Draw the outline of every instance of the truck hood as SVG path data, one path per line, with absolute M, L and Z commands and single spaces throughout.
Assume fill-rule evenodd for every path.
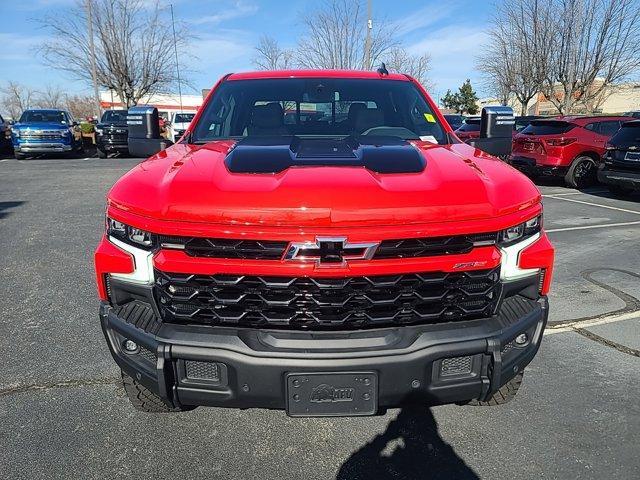
M 225 162 L 234 145 L 234 141 L 220 141 L 201 146 L 177 144 L 135 167 L 114 185 L 108 197 L 110 207 L 158 220 L 239 225 L 255 225 L 313 227 L 425 224 L 423 223 L 491 219 L 528 208 L 540 201 L 540 193 L 533 183 L 508 165 L 466 144 L 440 146 L 424 142 L 413 143 L 425 160 L 425 168 L 417 173 L 377 173 L 364 167 L 352 166 L 293 166 L 276 173 L 232 173 Z
M 23 129 L 35 129 L 58 130 L 65 130 L 70 129 L 71 125 L 49 122 L 32 122 L 34 123 L 28 122 L 30 123 L 16 123 L 12 128 Z

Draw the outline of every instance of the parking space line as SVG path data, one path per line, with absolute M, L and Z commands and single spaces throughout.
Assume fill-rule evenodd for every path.
M 584 195 L 606 193 L 609 191 L 607 190 L 603 189 L 601 190 L 583 191 L 579 191 L 563 193 L 558 193 L 544 194 L 541 196 L 546 197 L 559 197 L 563 196 L 582 195 Z
M 609 324 L 627 320 L 635 319 L 640 317 L 640 312 L 634 311 L 619 315 L 612 315 L 592 320 L 585 320 L 566 323 L 557 326 L 551 325 L 546 327 L 543 335 L 551 335 L 566 332 L 573 332 L 577 329 L 583 329 L 596 326 Z
M 545 230 L 546 233 L 551 233 L 569 231 L 581 230 L 594 229 L 623 226 L 640 225 L 640 221 L 634 221 L 632 222 L 626 222 L 596 225 L 579 226 L 562 228 L 553 229 Z
M 605 205 L 600 204 L 567 198 L 550 195 L 545 197 L 558 200 L 593 206 L 614 210 L 622 212 L 635 214 L 640 216 L 640 211 L 631 210 L 622 208 Z

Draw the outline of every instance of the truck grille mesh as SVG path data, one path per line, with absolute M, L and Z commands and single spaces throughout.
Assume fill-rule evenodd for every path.
M 183 249 L 187 255 L 194 257 L 269 260 L 278 260 L 282 258 L 288 245 L 287 241 L 266 241 L 223 239 L 192 237 L 179 237 L 160 235 L 158 241 L 163 248 L 172 248 Z M 462 254 L 470 252 L 478 243 L 487 244 L 494 244 L 498 235 L 494 232 L 488 233 L 440 237 L 387 240 L 381 242 L 373 258 L 378 259 L 425 257 L 452 254 Z
M 21 134 L 20 138 L 23 140 L 59 140 L 63 136 L 58 133 L 44 133 L 40 134 L 32 133 L 28 133 L 26 134 Z
M 279 260 L 282 257 L 288 242 L 268 241 L 242 240 L 219 239 L 190 237 L 182 237 L 160 236 L 160 242 L 161 246 L 166 247 L 170 246 L 184 248 L 185 253 L 190 256 L 197 257 L 228 258 L 239 259 Z
M 490 316 L 496 312 L 501 292 L 499 267 L 495 269 L 452 273 L 436 272 L 380 276 L 336 278 L 280 277 L 224 275 L 195 275 L 175 274 L 156 271 L 155 293 L 162 316 L 165 322 L 303 329 L 350 329 L 424 323 L 437 323 Z

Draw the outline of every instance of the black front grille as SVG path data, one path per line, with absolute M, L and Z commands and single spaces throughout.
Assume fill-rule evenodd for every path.
M 52 134 L 36 134 L 30 133 L 32 134 L 22 134 L 20 138 L 24 140 L 58 140 L 63 137 L 59 134 L 58 133 Z
M 108 142 L 127 142 L 128 140 L 128 134 L 119 134 L 105 133 L 103 136 L 103 141 Z
M 374 256 L 374 259 L 423 257 L 452 254 L 461 254 L 470 252 L 477 243 L 490 244 L 495 243 L 497 237 L 497 233 L 485 233 L 487 234 L 466 235 L 442 237 L 422 238 L 416 238 L 396 240 L 386 240 L 381 243 Z
M 288 243 L 275 241 L 238 240 L 226 239 L 219 239 L 192 237 L 182 237 L 160 236 L 159 240 L 161 245 L 168 248 L 179 248 L 183 249 L 187 255 L 195 257 L 229 258 L 234 259 L 243 259 L 276 260 L 281 258 Z
M 496 312 L 501 292 L 499 268 L 491 270 L 449 273 L 437 272 L 381 276 L 335 278 L 282 277 L 222 275 L 196 275 L 174 274 L 156 271 L 155 292 L 162 317 L 167 322 L 257 327 L 325 329 L 349 329 L 424 323 L 437 323 L 490 316 Z
M 184 249 L 188 256 L 199 257 L 268 260 L 278 260 L 282 258 L 288 245 L 286 241 L 240 240 L 193 237 L 180 237 L 159 235 L 159 242 L 162 247 Z M 373 257 L 375 259 L 409 258 L 468 253 L 479 244 L 495 244 L 497 235 L 494 231 L 489 233 L 440 237 L 387 240 L 381 242 Z

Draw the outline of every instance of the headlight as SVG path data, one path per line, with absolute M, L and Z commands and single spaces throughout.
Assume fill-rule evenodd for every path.
M 12 132 L 15 137 L 19 138 L 20 136 L 20 130 L 16 129 L 12 129 Z
M 502 230 L 499 234 L 498 241 L 501 246 L 507 246 L 521 241 L 541 231 L 542 225 L 542 214 L 527 221 L 515 226 Z
M 107 235 L 137 247 L 149 250 L 155 247 L 156 241 L 156 236 L 151 233 L 125 224 L 116 220 L 107 217 Z
M 97 128 L 94 129 L 96 134 L 98 135 L 102 135 L 103 133 L 103 129 Z

